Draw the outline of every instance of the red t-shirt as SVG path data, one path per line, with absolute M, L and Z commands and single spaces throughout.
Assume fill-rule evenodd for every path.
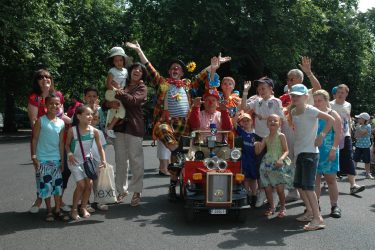
M 38 112 L 37 117 L 38 118 L 46 114 L 47 112 L 45 105 L 45 98 L 36 94 L 37 93 L 32 93 L 29 97 L 28 102 L 29 104 L 38 108 Z M 56 90 L 55 95 L 59 97 L 62 106 L 64 103 L 64 98 L 61 92 Z

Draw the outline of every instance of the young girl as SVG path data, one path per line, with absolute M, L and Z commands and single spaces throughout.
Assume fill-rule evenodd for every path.
M 126 80 L 128 77 L 128 72 L 125 66 L 125 59 L 126 55 L 124 51 L 121 47 L 113 47 L 109 53 L 110 55 L 108 59 L 110 64 L 112 68 L 109 70 L 106 83 L 107 90 L 105 94 L 105 99 L 108 101 L 117 101 L 120 105 L 118 109 L 110 109 L 107 115 L 106 132 L 109 137 L 114 138 L 116 137 L 114 133 L 113 128 L 119 120 L 124 119 L 125 115 L 125 110 L 121 102 L 115 99 L 116 92 L 115 91 L 119 89 L 123 89 L 126 84 Z
M 265 214 L 267 216 L 272 216 L 275 212 L 275 205 L 273 199 L 273 188 L 275 188 L 279 197 L 280 207 L 278 217 L 282 218 L 286 215 L 285 202 L 284 186 L 290 178 L 290 174 L 285 166 L 290 164 L 290 160 L 287 157 L 289 153 L 285 135 L 280 132 L 279 133 L 281 120 L 279 116 L 275 114 L 270 114 L 267 119 L 267 126 L 270 132 L 261 142 L 257 142 L 255 150 L 257 154 L 261 153 L 267 146 L 267 151 L 262 160 L 260 167 L 260 186 L 265 189 L 267 199 L 269 206 Z
M 55 202 L 55 215 L 64 221 L 70 219 L 60 211 L 62 190 L 62 177 L 61 173 L 64 168 L 64 163 L 63 152 L 64 147 L 63 142 L 64 122 L 56 116 L 57 111 L 59 110 L 61 105 L 59 97 L 52 94 L 45 98 L 45 103 L 47 110 L 47 114 L 39 118 L 36 122 L 33 129 L 33 135 L 31 149 L 32 159 L 35 170 L 39 176 L 38 181 L 38 198 L 44 199 L 47 209 L 47 214 L 46 221 L 50 222 L 54 220 L 54 216 L 52 211 L 50 198 L 53 194 Z
M 80 219 L 77 208 L 79 200 L 81 199 L 81 213 L 84 218 L 88 218 L 91 214 L 86 210 L 91 192 L 92 182 L 87 176 L 84 170 L 83 163 L 84 162 L 78 136 L 77 130 L 79 130 L 80 137 L 84 153 L 86 158 L 92 157 L 92 152 L 93 141 L 95 140 L 100 157 L 101 163 L 99 167 L 105 167 L 105 155 L 101 144 L 98 130 L 91 126 L 91 124 L 93 117 L 93 112 L 88 106 L 79 106 L 76 110 L 73 120 L 73 126 L 69 129 L 65 146 L 68 157 L 68 166 L 76 182 L 76 188 L 73 195 L 73 201 L 71 213 L 72 220 L 76 220 Z
M 243 141 L 241 162 L 242 170 L 245 176 L 245 180 L 244 184 L 247 191 L 251 191 L 251 198 L 250 202 L 251 206 L 255 206 L 256 201 L 257 187 L 257 182 L 258 176 L 255 161 L 256 161 L 254 145 L 255 141 L 255 135 L 253 131 L 252 120 L 250 114 L 237 112 L 233 120 L 234 127 L 236 130 L 237 135 L 241 137 Z M 237 120 L 238 122 L 240 126 L 237 125 Z
M 290 92 L 292 103 L 294 106 L 290 113 L 292 117 L 291 121 L 293 125 L 295 133 L 295 137 L 294 150 L 296 158 L 296 166 L 294 180 L 294 187 L 297 188 L 306 206 L 306 212 L 301 216 L 297 218 L 298 221 L 309 222 L 308 224 L 304 226 L 304 230 L 311 231 L 325 228 L 324 222 L 319 210 L 317 198 L 315 191 L 315 184 L 319 155 L 318 147 L 322 144 L 322 141 L 334 122 L 334 118 L 328 114 L 310 105 L 306 104 L 308 97 L 308 89 L 302 84 L 297 84 L 292 86 Z M 321 133 L 317 136 L 318 124 L 318 119 L 323 119 L 326 123 Z

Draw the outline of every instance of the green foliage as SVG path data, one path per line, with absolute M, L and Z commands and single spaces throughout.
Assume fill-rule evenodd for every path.
M 241 90 L 243 80 L 253 80 L 265 75 L 272 77 L 277 83 L 276 94 L 280 93 L 285 81 L 287 71 L 298 66 L 301 54 L 309 56 L 313 59 L 313 70 L 324 88 L 329 90 L 334 86 L 341 83 L 347 83 L 351 90 L 349 98 L 353 105 L 354 112 L 374 110 L 374 93 L 367 90 L 375 87 L 375 74 L 372 69 L 375 65 L 374 49 L 375 35 L 375 9 L 360 14 L 356 12 L 357 0 L 323 0 L 319 1 L 303 0 L 204 0 L 61 0 L 57 1 L 45 0 L 35 1 L 3 0 L 0 10 L 0 31 L 2 42 L 0 49 L 0 111 L 3 110 L 4 100 L 8 94 L 14 93 L 16 106 L 26 106 L 26 97 L 31 89 L 32 72 L 42 67 L 48 68 L 54 76 L 57 88 L 67 95 L 74 91 L 82 92 L 83 88 L 89 85 L 94 85 L 103 90 L 106 73 L 109 67 L 106 61 L 107 51 L 114 46 L 122 45 L 124 41 L 138 40 L 148 57 L 164 76 L 168 62 L 173 58 L 179 58 L 186 62 L 194 60 L 200 70 L 207 66 L 211 57 L 220 53 L 231 56 L 233 60 L 218 71 L 221 76 L 231 75 L 237 80 L 237 89 Z M 138 60 L 138 56 L 126 48 L 126 52 Z

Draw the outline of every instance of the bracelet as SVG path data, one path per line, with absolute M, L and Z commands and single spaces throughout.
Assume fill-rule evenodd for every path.
M 37 159 L 37 156 L 36 155 L 32 155 L 31 158 L 32 159 Z
M 331 150 L 335 150 L 334 151 L 338 148 L 334 146 L 333 146 L 332 145 Z
M 72 156 L 73 154 L 74 153 L 71 152 L 67 153 L 67 156 Z
M 323 137 L 327 136 L 326 135 L 326 133 L 322 132 L 319 134 Z

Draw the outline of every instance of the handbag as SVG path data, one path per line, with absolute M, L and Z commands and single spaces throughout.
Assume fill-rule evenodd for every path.
M 81 138 L 78 126 L 76 126 L 78 140 L 80 145 L 81 151 L 83 158 L 84 162 L 83 163 L 84 170 L 86 174 L 89 179 L 96 180 L 98 177 L 96 171 L 97 168 L 96 163 L 93 159 L 92 157 L 86 158 L 85 153 L 83 149 Z

